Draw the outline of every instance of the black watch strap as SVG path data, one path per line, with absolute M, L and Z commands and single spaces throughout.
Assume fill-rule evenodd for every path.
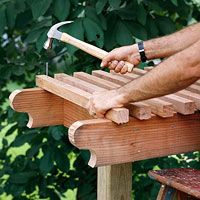
M 138 44 L 139 54 L 140 52 L 140 57 L 142 62 L 146 62 L 147 60 L 147 58 L 145 54 L 144 45 L 142 40 L 141 42 L 136 43 Z

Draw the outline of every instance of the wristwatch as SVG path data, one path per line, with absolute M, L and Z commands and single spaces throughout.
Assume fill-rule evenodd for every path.
M 145 54 L 144 45 L 143 41 L 137 43 L 140 56 L 142 62 L 146 62 L 147 60 L 147 58 Z

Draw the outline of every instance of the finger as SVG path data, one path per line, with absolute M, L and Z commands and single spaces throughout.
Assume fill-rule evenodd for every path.
M 108 66 L 108 63 L 113 60 L 115 60 L 115 54 L 111 53 L 108 53 L 108 55 L 104 57 L 101 63 L 101 67 L 105 67 Z
M 109 64 L 109 69 L 112 70 L 114 70 L 118 64 L 118 61 L 117 60 L 113 60 L 115 61 L 111 62 L 110 66 Z
M 96 113 L 96 117 L 99 118 L 104 118 L 104 115 L 100 113 Z
M 120 61 L 116 67 L 114 71 L 117 73 L 119 73 L 123 67 L 125 63 L 124 61 Z
M 124 65 L 121 70 L 120 73 L 123 74 L 127 73 L 128 72 L 128 68 L 127 65 Z

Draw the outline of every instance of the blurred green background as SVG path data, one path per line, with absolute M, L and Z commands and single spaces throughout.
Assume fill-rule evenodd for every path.
M 52 50 L 46 52 L 43 48 L 43 44 L 46 39 L 46 33 L 53 24 L 66 20 L 71 20 L 75 22 L 62 29 L 75 37 L 95 45 L 108 51 L 116 47 L 134 43 L 137 40 L 145 40 L 171 33 L 200 20 L 200 0 L 194 0 L 85 0 L 0 0 L 0 88 L 0 182 L 0 200 L 23 200 L 28 199 L 35 200 L 39 199 L 96 200 L 96 170 L 87 166 L 89 155 L 87 151 L 80 151 L 72 146 L 67 139 L 67 129 L 61 126 L 33 129 L 28 129 L 26 125 L 28 118 L 26 114 L 14 112 L 9 106 L 8 97 L 12 90 L 19 88 L 35 87 L 35 75 L 45 73 L 45 63 L 49 61 L 50 75 L 60 72 L 71 74 L 76 71 L 84 71 L 89 73 L 93 70 L 99 68 L 100 61 L 69 45 L 55 42 Z M 133 200 L 146 200 L 155 199 L 159 185 L 147 177 L 148 170 L 153 169 L 176 167 L 189 167 L 200 168 L 199 162 L 200 154 L 197 152 L 184 155 L 179 155 L 137 162 L 133 163 Z

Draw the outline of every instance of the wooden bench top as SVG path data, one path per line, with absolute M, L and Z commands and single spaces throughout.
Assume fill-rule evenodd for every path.
M 185 168 L 180 168 L 178 169 L 172 169 L 154 170 L 149 172 L 149 176 L 153 179 L 155 179 L 159 181 L 161 183 L 165 185 L 167 185 L 185 193 L 186 193 L 197 198 L 200 198 L 200 170 Z
M 37 127 L 63 125 L 69 128 L 69 138 L 72 144 L 80 149 L 86 149 L 90 150 L 91 154 L 89 165 L 93 167 L 98 166 L 123 163 L 152 158 L 188 152 L 195 151 L 200 149 L 200 111 L 200 89 L 198 92 L 198 87 L 194 87 L 196 92 L 186 89 L 176 93 L 159 98 L 155 98 L 140 102 L 131 103 L 123 108 L 114 108 L 107 112 L 105 119 L 96 119 L 87 112 L 87 104 L 93 92 L 100 91 L 111 90 L 119 87 L 147 73 L 145 70 L 138 69 L 131 73 L 123 75 L 112 72 L 109 73 L 101 70 L 96 70 L 89 74 L 82 72 L 77 72 L 70 76 L 66 74 L 57 74 L 53 77 L 42 75 L 36 76 L 36 84 L 38 88 L 23 89 L 14 91 L 10 96 L 11 107 L 18 112 L 25 112 L 29 114 L 29 118 L 28 127 L 32 128 Z M 195 86 L 200 83 L 196 82 Z

